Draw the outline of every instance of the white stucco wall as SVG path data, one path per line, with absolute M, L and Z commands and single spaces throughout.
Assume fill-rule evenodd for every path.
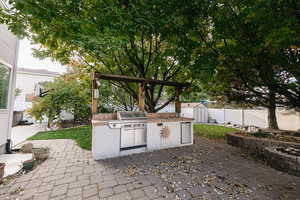
M 10 79 L 8 99 L 8 104 L 6 109 L 0 109 L 0 154 L 3 153 L 3 147 L 7 140 L 8 139 L 10 138 L 12 122 L 12 110 L 14 102 L 13 101 L 14 94 L 15 88 L 15 81 L 17 57 L 18 41 L 17 37 L 12 34 L 7 28 L 5 25 L 0 25 L 0 62 L 4 64 L 11 69 L 10 75 Z
M 94 159 L 97 160 L 102 159 L 119 156 L 120 154 L 120 133 L 121 129 L 112 129 L 110 128 L 106 125 L 93 125 L 92 136 L 92 154 Z
M 148 123 L 147 126 L 147 149 L 151 151 L 154 150 L 179 146 L 181 146 L 181 127 L 180 129 L 181 124 L 177 122 L 166 122 L 161 124 L 163 125 L 158 127 L 158 123 Z M 170 131 L 170 136 L 166 138 L 161 137 L 161 131 L 163 127 L 168 127 Z

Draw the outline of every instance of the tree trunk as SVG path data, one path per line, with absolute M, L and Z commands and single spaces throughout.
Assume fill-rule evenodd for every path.
M 276 116 L 276 108 L 275 93 L 274 95 L 271 91 L 269 102 L 270 100 L 270 103 L 268 109 L 268 120 L 269 128 L 272 129 L 279 129 Z
M 151 103 L 148 103 L 146 107 L 145 107 L 147 112 L 151 113 L 155 113 L 156 111 L 155 110 L 156 104 L 155 106 L 153 102 L 149 102 Z
M 47 123 L 47 128 L 50 128 L 50 124 L 51 126 L 50 122 L 49 117 Z
M 47 128 L 51 128 L 51 126 L 52 120 L 50 116 L 48 116 L 47 127 Z
M 270 108 L 272 107 L 268 108 L 268 118 L 269 128 L 272 129 L 279 129 L 276 116 L 276 107 Z
M 74 114 L 73 123 L 73 127 L 75 127 L 75 126 L 76 118 L 77 120 L 76 114 Z

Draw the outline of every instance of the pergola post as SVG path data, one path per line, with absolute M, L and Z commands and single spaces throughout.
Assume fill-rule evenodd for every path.
M 95 77 L 95 71 L 92 76 L 92 114 L 96 114 L 97 112 L 98 97 L 97 92 L 98 88 L 97 87 L 97 81 Z
M 145 112 L 145 86 L 146 86 L 145 82 L 143 82 L 139 84 L 139 97 L 138 101 L 139 109 L 141 112 Z
M 175 112 L 176 112 L 178 116 L 180 116 L 181 110 L 181 102 L 180 97 L 181 91 L 182 89 L 178 87 L 176 89 L 175 104 Z

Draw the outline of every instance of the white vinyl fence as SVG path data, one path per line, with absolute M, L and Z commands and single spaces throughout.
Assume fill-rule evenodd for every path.
M 195 123 L 212 123 L 217 122 L 215 123 L 222 124 L 229 123 L 244 126 L 256 126 L 262 128 L 268 127 L 268 119 L 267 121 L 268 114 L 267 109 L 245 109 L 247 110 L 239 109 L 216 109 L 208 108 L 200 103 L 199 106 L 193 107 L 183 107 L 180 114 L 184 117 L 188 117 L 193 118 Z M 277 117 L 278 124 L 280 129 L 287 130 L 296 130 L 300 129 L 300 113 L 292 110 L 280 110 L 278 109 L 276 113 Z M 159 112 L 175 112 L 174 105 L 170 104 L 170 105 L 166 107 Z
M 266 109 L 259 110 L 253 109 L 249 109 L 245 110 L 241 109 L 211 109 L 200 107 L 202 108 L 194 108 L 194 116 L 195 122 L 201 123 L 214 122 L 214 121 L 219 124 L 223 124 L 228 123 L 240 125 L 245 126 L 256 126 L 262 128 L 268 127 L 268 113 Z M 300 113 L 292 110 L 281 110 L 276 112 L 277 119 L 278 123 L 280 129 L 287 130 L 296 130 L 300 129 Z M 202 114 L 206 112 L 208 114 Z
M 267 117 L 267 111 L 265 110 L 252 110 L 232 109 L 208 109 L 209 115 L 211 119 L 215 119 L 217 123 L 221 124 L 228 123 L 247 126 L 251 125 L 263 128 L 265 128 L 268 126 Z

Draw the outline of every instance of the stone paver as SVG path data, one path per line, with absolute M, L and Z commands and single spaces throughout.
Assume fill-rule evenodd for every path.
M 277 171 L 246 155 L 238 149 L 221 142 L 217 142 L 201 138 L 196 138 L 196 142 L 193 146 L 180 148 L 176 148 L 98 161 L 94 161 L 91 156 L 91 152 L 80 148 L 71 140 L 32 141 L 36 147 L 50 147 L 50 158 L 33 171 L 23 175 L 7 185 L 0 185 L 0 199 L 61 200 L 123 200 L 127 199 L 140 200 L 182 199 L 187 200 L 206 199 L 210 200 L 219 199 L 280 200 L 295 200 L 300 199 L 300 178 Z

